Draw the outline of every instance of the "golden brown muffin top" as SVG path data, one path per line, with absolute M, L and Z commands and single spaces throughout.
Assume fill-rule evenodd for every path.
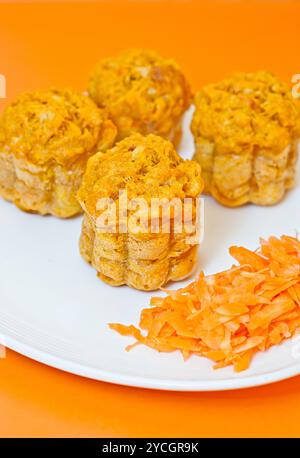
M 205 86 L 196 96 L 195 101 L 196 109 L 192 123 L 192 130 L 195 137 L 201 137 L 215 143 L 216 151 L 220 153 L 241 153 L 254 147 L 261 149 L 280 152 L 290 143 L 300 137 L 300 103 L 292 98 L 291 90 L 288 85 L 282 82 L 269 72 L 260 71 L 255 73 L 237 73 L 218 83 Z
M 121 137 L 125 136 L 127 130 L 139 132 L 143 134 L 154 132 L 160 135 L 166 135 L 179 121 L 182 115 L 190 104 L 191 98 L 190 88 L 177 63 L 170 59 L 165 59 L 152 50 L 133 49 L 111 58 L 106 58 L 98 63 L 91 76 L 89 86 L 89 92 L 91 96 L 100 107 L 108 108 L 113 120 L 121 131 Z
M 116 146 L 105 153 L 97 153 L 89 159 L 80 190 L 78 194 L 78 198 L 85 210 L 91 215 L 95 215 L 98 200 L 104 197 L 118 200 L 120 190 L 126 190 L 128 198 L 143 197 L 148 201 L 152 198 L 165 198 L 170 199 L 174 198 L 197 197 L 203 189 L 203 184 L 200 165 L 193 161 L 181 159 L 171 142 L 152 134 L 145 136 L 135 134 L 119 142 Z
M 44 164 L 53 160 L 63 165 L 88 156 L 97 150 L 100 137 L 103 133 L 103 125 L 106 119 L 105 113 L 97 107 L 89 97 L 75 91 L 68 89 L 64 90 L 55 90 L 28 92 L 21 95 L 7 107 L 0 121 L 0 149 L 8 152 L 37 164 Z

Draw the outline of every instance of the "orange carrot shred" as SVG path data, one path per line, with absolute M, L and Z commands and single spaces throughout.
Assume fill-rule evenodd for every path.
M 232 365 L 238 373 L 248 368 L 255 353 L 266 350 L 271 346 L 276 345 L 300 332 L 300 240 L 286 235 L 278 238 L 272 236 L 267 240 L 260 239 L 260 249 L 254 252 L 242 247 L 230 247 L 230 253 L 238 263 L 229 269 L 209 276 L 201 272 L 197 280 L 179 290 L 164 290 L 166 297 L 152 297 L 150 307 L 141 311 L 140 328 L 111 323 L 110 327 L 125 336 L 133 336 L 136 341 L 159 351 L 167 352 L 180 350 L 185 360 L 192 355 L 208 357 L 215 363 L 214 368 L 220 368 Z

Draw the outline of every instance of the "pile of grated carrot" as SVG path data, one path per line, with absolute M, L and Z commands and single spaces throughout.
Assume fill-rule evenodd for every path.
M 215 368 L 233 365 L 235 370 L 239 372 L 248 368 L 254 353 L 265 350 L 291 337 L 300 331 L 300 242 L 295 238 L 285 235 L 279 238 L 271 237 L 266 241 L 261 238 L 259 251 L 254 252 L 242 247 L 232 246 L 229 253 L 239 263 L 228 270 L 213 275 L 205 276 L 202 272 L 196 281 L 177 291 L 166 291 L 167 297 L 152 297 L 151 308 L 145 309 L 141 312 L 140 328 L 146 331 L 145 336 L 137 327 L 118 324 L 110 324 L 111 328 L 126 336 L 133 336 L 137 342 L 126 349 L 130 349 L 140 342 L 161 352 L 181 351 L 186 360 L 191 354 L 208 357 L 215 362 Z

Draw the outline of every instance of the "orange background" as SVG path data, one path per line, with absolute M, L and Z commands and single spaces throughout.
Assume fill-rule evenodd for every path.
M 205 83 L 218 80 L 231 71 L 269 69 L 288 81 L 294 73 L 299 73 L 300 3 L 295 1 L 201 1 L 197 0 L 135 1 L 106 0 L 98 3 L 0 4 L 0 73 L 6 75 L 8 101 L 22 90 L 69 85 L 81 90 L 85 88 L 90 69 L 99 57 L 112 54 L 126 47 L 153 47 L 166 56 L 173 56 L 179 61 L 195 90 Z M 219 393 L 173 393 L 149 391 L 116 386 L 88 380 L 52 369 L 8 351 L 7 358 L 0 361 L 0 435 L 4 437 L 99 436 L 108 437 L 167 436 L 232 437 L 237 436 L 300 437 L 300 377 L 270 386 L 247 390 Z M 0 100 L 0 110 L 7 101 Z

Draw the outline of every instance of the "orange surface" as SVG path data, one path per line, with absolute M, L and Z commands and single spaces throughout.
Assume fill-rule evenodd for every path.
M 284 1 L 195 1 L 181 0 L 160 2 L 107 0 L 100 3 L 52 4 L 0 4 L 0 73 L 7 77 L 8 100 L 22 90 L 46 87 L 50 85 L 69 85 L 79 88 L 85 88 L 88 74 L 97 58 L 130 46 L 152 47 L 166 55 L 174 56 L 182 65 L 194 88 L 199 88 L 204 83 L 217 80 L 234 70 L 269 69 L 289 81 L 292 75 L 300 72 L 297 60 L 299 54 L 300 2 Z M 270 386 L 241 391 L 218 393 L 167 393 L 120 387 L 91 381 L 52 369 L 8 351 L 7 358 L 0 361 L 0 436 L 26 436 L 111 436 L 115 437 L 158 436 L 185 436 L 214 437 L 251 436 L 283 437 L 300 436 L 300 377 Z M 0 99 L 0 109 L 8 102 Z

